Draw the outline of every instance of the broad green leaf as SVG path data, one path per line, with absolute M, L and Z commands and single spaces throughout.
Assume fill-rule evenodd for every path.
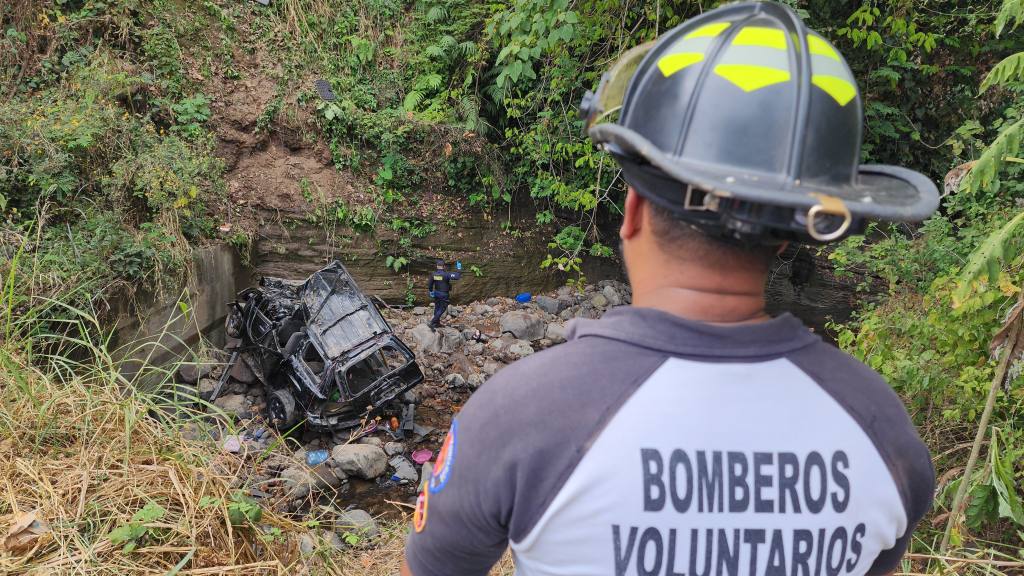
M 1000 436 L 999 432 L 994 432 L 991 439 L 990 451 L 992 471 L 992 484 L 998 496 L 998 512 L 1000 517 L 1011 519 L 1019 525 L 1024 526 L 1024 507 L 1017 492 L 1014 476 L 1013 464 L 1007 462 L 1000 454 L 998 440 Z
M 1001 35 L 1007 24 L 1012 22 L 1011 31 L 1017 28 L 1024 20 L 1024 0 L 1004 0 L 995 21 L 994 26 L 996 36 Z
M 1017 52 L 1000 61 L 986 76 L 980 86 L 980 93 L 983 93 L 991 87 L 995 85 L 1004 86 L 1012 82 L 1019 82 L 1024 81 L 1024 52 Z
M 953 294 L 953 307 L 958 308 L 983 284 L 997 284 L 1000 272 L 1005 265 L 1015 260 L 1020 254 L 1022 244 L 1021 240 L 1024 235 L 1024 212 L 1021 212 L 1001 228 L 984 240 L 970 256 L 957 281 L 957 287 Z

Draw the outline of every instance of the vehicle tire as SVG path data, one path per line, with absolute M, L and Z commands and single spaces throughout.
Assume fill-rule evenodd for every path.
M 282 431 L 289 429 L 297 423 L 298 419 L 298 414 L 294 397 L 287 389 L 278 389 L 276 390 L 270 390 L 267 399 L 267 405 L 268 419 L 273 426 Z

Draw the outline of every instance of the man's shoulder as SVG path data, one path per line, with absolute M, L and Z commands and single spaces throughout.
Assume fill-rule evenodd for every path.
M 830 345 L 822 343 L 791 354 L 788 358 L 839 404 L 858 424 L 872 442 L 887 465 L 896 483 L 909 518 L 919 518 L 929 509 L 934 485 L 934 472 L 928 448 L 920 438 L 902 400 L 880 374 L 850 355 Z
M 626 385 L 626 381 L 648 375 L 667 358 L 666 354 L 631 345 L 627 342 L 603 338 L 574 339 L 530 355 L 505 366 L 487 381 L 473 396 L 493 397 L 510 400 L 520 398 L 535 402 L 540 398 L 575 395 L 585 392 L 589 394 L 605 394 Z

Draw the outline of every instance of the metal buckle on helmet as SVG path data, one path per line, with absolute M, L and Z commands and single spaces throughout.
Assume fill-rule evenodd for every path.
M 849 210 L 840 198 L 818 193 L 810 194 L 817 198 L 819 202 L 808 210 L 806 217 L 806 228 L 809 235 L 814 239 L 821 242 L 827 242 L 840 238 L 849 228 L 852 222 L 852 216 Z M 820 214 L 844 217 L 842 222 L 834 231 L 823 233 L 818 231 L 816 225 L 816 219 Z
M 714 195 L 713 191 L 704 189 L 687 184 L 684 199 L 684 209 L 688 211 L 718 211 L 718 197 Z M 699 201 L 695 199 L 694 190 L 702 195 Z

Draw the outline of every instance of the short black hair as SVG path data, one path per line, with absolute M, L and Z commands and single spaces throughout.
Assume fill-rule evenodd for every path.
M 718 238 L 706 233 L 684 219 L 678 214 L 652 202 L 647 202 L 651 210 L 652 231 L 661 249 L 670 254 L 678 254 L 681 259 L 692 260 L 724 261 L 761 268 L 768 270 L 778 251 L 779 246 L 763 245 L 748 246 L 730 242 L 724 238 Z

